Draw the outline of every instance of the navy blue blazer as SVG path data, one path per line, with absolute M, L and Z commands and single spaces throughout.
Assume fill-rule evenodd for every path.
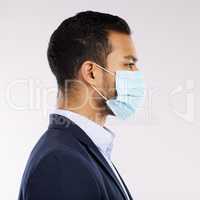
M 68 118 L 57 114 L 50 114 L 48 129 L 43 134 L 33 149 L 30 155 L 25 168 L 21 182 L 18 200 L 127 200 L 126 196 L 116 176 L 102 154 L 97 147 L 85 132 Z M 130 199 L 133 200 L 129 191 L 123 180 L 122 180 Z

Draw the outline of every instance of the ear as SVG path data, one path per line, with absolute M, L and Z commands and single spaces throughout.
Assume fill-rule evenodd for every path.
M 95 63 L 90 61 L 85 61 L 81 66 L 80 71 L 80 75 L 83 80 L 87 83 L 91 85 L 95 85 L 96 83 L 96 74 L 97 70 L 95 66 Z

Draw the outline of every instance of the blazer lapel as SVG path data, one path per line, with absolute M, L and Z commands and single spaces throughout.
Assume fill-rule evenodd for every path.
M 118 174 L 122 182 L 123 183 L 126 190 L 129 196 L 130 200 L 134 200 L 133 199 L 125 183 L 119 173 L 117 169 L 113 163 L 112 163 Z
M 124 191 L 120 183 L 117 178 L 112 169 L 101 153 L 95 148 L 89 148 L 92 154 L 98 159 L 99 163 L 104 169 L 113 180 L 119 189 L 126 200 L 128 200 Z
M 113 181 L 119 189 L 122 194 L 123 195 L 125 200 L 128 200 L 124 191 L 120 183 L 109 164 L 104 157 L 97 147 L 87 134 L 81 128 L 68 118 L 67 118 L 64 116 L 56 114 L 50 114 L 50 121 L 49 128 L 55 128 L 70 129 L 70 131 L 66 130 L 67 133 L 71 133 L 72 136 L 76 137 L 80 142 L 85 144 L 86 146 L 87 144 L 88 149 L 93 156 L 94 157 L 95 157 L 98 162 L 107 173 L 112 179 Z

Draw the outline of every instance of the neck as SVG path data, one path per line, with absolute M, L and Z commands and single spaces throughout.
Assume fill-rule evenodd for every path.
M 78 97 L 76 98 L 77 95 L 69 95 L 68 94 L 67 99 L 60 98 L 58 94 L 57 103 L 56 107 L 59 109 L 62 109 L 71 111 L 79 114 L 86 117 L 91 120 L 100 125 L 100 126 L 104 126 L 106 119 L 107 114 L 105 113 L 104 109 L 101 109 L 101 111 L 98 110 L 97 103 L 89 101 L 86 101 L 85 96 L 86 95 L 78 95 Z M 72 98 L 71 96 L 72 96 L 74 97 Z

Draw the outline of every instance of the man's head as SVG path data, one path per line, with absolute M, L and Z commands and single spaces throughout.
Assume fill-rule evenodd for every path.
M 117 70 L 137 70 L 135 63 L 136 63 L 136 51 L 131 36 L 131 31 L 126 21 L 119 17 L 108 14 L 91 11 L 84 11 L 86 12 L 81 12 L 63 21 L 51 36 L 47 53 L 49 64 L 53 73 L 56 77 L 59 91 L 64 95 L 73 99 L 73 104 L 79 107 L 86 105 L 89 105 L 92 110 L 103 112 L 107 115 L 112 113 L 106 105 L 105 100 L 90 86 L 93 86 L 99 90 L 108 99 L 116 95 L 115 86 L 115 77 L 98 67 L 97 64 L 109 70 L 114 72 Z

